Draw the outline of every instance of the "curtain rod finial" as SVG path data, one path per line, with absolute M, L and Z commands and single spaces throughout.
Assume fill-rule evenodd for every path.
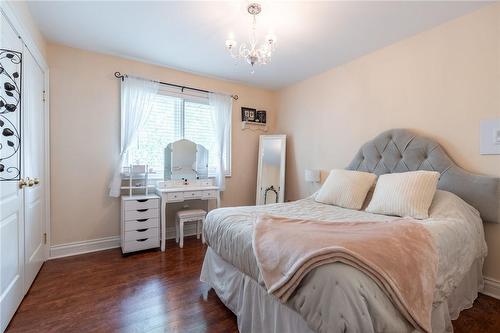
M 237 95 L 231 95 L 231 96 L 235 101 L 239 99 L 239 96 Z
M 124 75 L 123 75 L 119 72 L 118 71 L 114 73 L 114 75 L 116 78 L 120 78 L 123 82 L 124 78 Z

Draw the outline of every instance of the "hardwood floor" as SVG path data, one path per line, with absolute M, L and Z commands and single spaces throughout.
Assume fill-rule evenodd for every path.
M 205 288 L 198 279 L 205 250 L 200 241 L 192 238 L 187 238 L 183 249 L 179 249 L 174 242 L 167 243 L 168 250 L 163 253 L 158 251 L 138 253 L 123 258 L 119 249 L 110 250 L 49 261 L 44 265 L 9 326 L 7 332 L 139 332 L 237 332 L 236 318 L 219 300 L 213 291 L 209 293 L 208 301 L 204 301 L 201 295 Z M 487 296 L 481 295 L 472 309 L 463 312 L 458 320 L 453 323 L 456 332 L 500 332 L 500 301 Z
M 163 253 L 156 251 L 144 252 L 123 257 L 119 249 L 115 249 L 72 257 L 53 260 L 46 262 L 10 324 L 7 332 L 187 332 L 232 332 L 237 331 L 235 316 L 221 303 L 215 293 L 211 292 L 206 303 L 202 298 L 203 284 L 198 280 L 205 250 L 199 240 L 187 238 L 182 250 L 177 247 L 174 242 L 167 242 L 167 251 Z

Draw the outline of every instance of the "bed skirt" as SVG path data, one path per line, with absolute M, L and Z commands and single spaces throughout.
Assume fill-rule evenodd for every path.
M 201 273 L 200 280 L 208 284 L 217 294 L 220 299 L 237 317 L 238 330 L 242 333 L 259 333 L 263 332 L 270 333 L 313 333 L 299 313 L 286 305 L 281 303 L 273 296 L 268 294 L 264 288 L 256 281 L 239 270 L 216 254 L 212 249 L 208 246 Z M 477 260 L 473 265 L 460 284 L 450 296 L 447 302 L 442 303 L 433 309 L 432 318 L 432 326 L 433 332 L 453 332 L 451 320 L 457 319 L 461 310 L 471 307 L 479 292 L 483 288 L 482 265 L 482 260 Z

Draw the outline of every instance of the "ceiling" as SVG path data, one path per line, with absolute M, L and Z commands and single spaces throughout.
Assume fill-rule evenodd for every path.
M 247 40 L 250 26 L 250 16 L 246 12 L 247 1 L 209 2 L 175 1 L 171 2 L 117 1 L 31 1 L 29 7 L 43 34 L 51 41 L 83 49 L 122 56 L 199 74 L 231 80 L 272 89 L 278 89 L 309 77 L 407 37 L 484 6 L 486 2 L 436 2 L 432 1 L 412 2 L 305 2 L 261 1 L 263 10 L 257 19 L 257 34 L 262 37 L 272 30 L 277 37 L 277 48 L 271 64 L 258 67 L 252 75 L 248 64 L 236 61 L 230 57 L 224 47 L 225 40 L 231 36 L 240 43 Z

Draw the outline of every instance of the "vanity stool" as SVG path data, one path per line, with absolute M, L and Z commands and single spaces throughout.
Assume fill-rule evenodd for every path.
M 179 247 L 183 249 L 184 227 L 184 223 L 189 222 L 195 222 L 197 223 L 196 227 L 196 231 L 197 239 L 200 239 L 200 234 L 202 234 L 202 242 L 204 245 L 205 241 L 202 231 L 202 227 L 205 219 L 206 214 L 207 214 L 205 210 L 199 209 L 191 209 L 189 210 L 181 210 L 177 211 L 176 216 L 176 242 L 179 243 Z

